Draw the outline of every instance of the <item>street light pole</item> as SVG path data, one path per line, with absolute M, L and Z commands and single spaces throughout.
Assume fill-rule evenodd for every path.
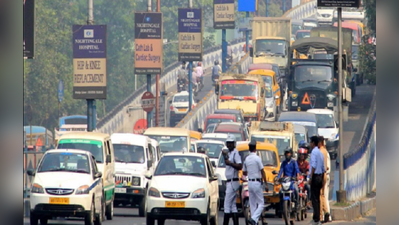
M 87 99 L 87 126 L 88 124 L 87 131 L 89 131 L 90 132 L 96 129 L 96 104 L 95 99 Z M 94 24 L 93 7 L 93 0 L 88 0 L 87 5 L 88 3 L 88 16 L 87 25 L 92 25 Z
M 155 123 L 155 127 L 158 127 L 159 125 L 159 100 L 160 96 L 159 95 L 159 84 L 160 74 L 157 74 L 156 77 L 156 114 Z M 157 0 L 157 12 L 160 12 L 160 0 Z
M 343 84 L 342 61 L 342 51 L 343 53 L 342 46 L 342 8 L 338 8 L 338 91 L 338 103 L 339 131 L 339 137 L 340 135 L 339 142 L 339 189 L 337 192 L 337 201 L 340 202 L 346 202 L 346 191 L 344 190 L 343 181 L 343 175 L 344 177 L 343 170 L 343 110 L 342 104 L 343 98 Z
M 192 78 L 193 62 L 191 61 L 189 61 L 189 72 L 188 76 L 190 77 L 188 77 L 189 83 L 189 107 L 188 111 L 191 111 L 193 102 L 192 101 L 193 97 L 192 82 Z M 189 7 L 190 9 L 193 8 L 193 1 L 191 0 L 189 0 Z

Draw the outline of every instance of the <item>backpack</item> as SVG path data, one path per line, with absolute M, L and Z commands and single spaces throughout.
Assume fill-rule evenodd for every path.
M 212 76 L 219 76 L 219 68 L 220 70 L 219 66 L 215 65 L 212 69 Z

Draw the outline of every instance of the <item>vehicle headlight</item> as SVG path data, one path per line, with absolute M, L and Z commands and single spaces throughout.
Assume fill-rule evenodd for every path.
M 151 187 L 149 190 L 148 195 L 154 197 L 160 197 L 160 192 L 155 188 Z
M 298 96 L 298 94 L 294 93 L 291 94 L 292 99 L 296 99 Z
M 135 186 L 139 186 L 140 184 L 140 177 L 133 177 L 133 182 L 131 183 Z
M 291 184 L 291 182 L 285 182 L 287 183 L 283 183 L 282 186 L 283 190 L 285 191 L 289 191 Z
M 205 198 L 205 189 L 201 188 L 202 189 L 199 189 L 193 192 L 192 197 L 193 198 Z
M 336 96 L 332 94 L 328 94 L 327 97 L 329 101 L 333 101 L 336 97 Z
M 31 193 L 38 193 L 43 194 L 44 192 L 44 190 L 42 186 L 36 183 L 35 182 L 32 186 L 31 191 Z
M 82 185 L 84 186 L 80 186 L 76 191 L 76 194 L 89 194 L 90 190 L 88 185 Z

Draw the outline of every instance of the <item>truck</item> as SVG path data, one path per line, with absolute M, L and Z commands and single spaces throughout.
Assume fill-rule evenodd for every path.
M 291 19 L 283 17 L 255 17 L 252 21 L 252 41 L 253 45 L 250 49 L 250 55 L 253 59 L 253 64 L 262 63 L 276 63 L 279 67 L 282 75 L 285 76 L 288 68 L 289 59 L 289 50 L 291 43 Z
M 215 86 L 215 94 L 217 95 L 218 103 L 218 109 L 242 109 L 243 113 L 244 121 L 249 122 L 251 121 L 264 119 L 266 114 L 265 101 L 265 89 L 264 82 L 262 77 L 258 75 L 234 74 L 228 73 L 230 74 L 223 74 L 221 75 L 218 82 Z
M 291 59 L 290 73 L 287 79 L 288 81 L 288 94 L 289 96 L 286 103 L 287 105 L 288 111 L 298 111 L 316 108 L 327 108 L 333 110 L 336 105 L 337 107 L 338 91 L 338 56 L 334 55 L 338 50 L 338 43 L 334 39 L 323 37 L 312 37 L 299 40 L 293 43 L 291 50 L 296 50 L 300 54 L 314 54 L 321 50 L 326 52 L 324 59 Z M 351 102 L 350 90 L 347 86 L 344 79 L 343 86 L 343 102 Z M 343 68 L 346 68 L 346 61 L 343 59 Z M 343 69 L 344 74 L 347 71 Z
M 358 62 L 356 65 L 356 58 L 354 61 L 352 55 L 353 51 L 353 46 L 352 42 L 353 42 L 352 30 L 348 28 L 342 28 L 343 45 L 343 49 L 346 53 L 347 60 L 346 64 L 350 67 L 346 67 L 347 72 L 346 73 L 346 81 L 349 86 L 351 90 L 352 97 L 356 96 L 356 82 L 358 73 L 357 72 L 359 68 L 354 66 L 354 65 L 358 66 Z M 311 30 L 311 37 L 325 37 L 330 38 L 338 42 L 338 28 L 333 26 L 326 26 L 324 27 L 318 27 Z

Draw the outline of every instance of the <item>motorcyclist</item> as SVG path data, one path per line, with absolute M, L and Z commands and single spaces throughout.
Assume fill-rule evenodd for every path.
M 184 61 L 180 70 L 179 68 L 178 75 L 177 86 L 177 90 L 179 90 L 179 84 L 186 84 L 188 82 L 187 79 L 187 73 L 185 69 L 185 63 Z
M 196 66 L 198 76 L 200 79 L 201 84 L 204 85 L 203 80 L 204 74 L 202 64 L 201 62 L 198 62 L 197 68 Z
M 219 62 L 217 59 L 214 63 L 214 65 L 212 69 L 212 80 L 215 81 L 215 79 L 218 79 L 222 71 L 222 69 L 220 65 L 219 66 Z
M 292 158 L 293 154 L 293 152 L 292 148 L 288 147 L 284 150 L 284 155 L 286 159 L 281 164 L 280 171 L 278 175 L 278 179 L 280 179 L 284 173 L 284 177 L 300 178 L 299 177 L 300 175 L 298 166 L 297 161 Z M 295 207 L 298 212 L 299 210 L 299 195 L 297 182 L 294 182 L 293 186 L 294 188 L 294 195 Z M 283 194 L 281 188 L 280 190 L 280 199 L 281 209 L 283 208 L 282 203 L 283 205 Z
M 305 178 L 305 182 L 309 173 L 309 162 L 307 162 L 309 145 L 308 143 L 304 143 L 300 144 L 298 152 L 298 164 L 299 170 L 301 174 L 306 174 Z M 310 187 L 308 183 L 306 182 L 304 186 L 306 191 L 307 191 L 307 199 L 309 203 L 310 201 Z

